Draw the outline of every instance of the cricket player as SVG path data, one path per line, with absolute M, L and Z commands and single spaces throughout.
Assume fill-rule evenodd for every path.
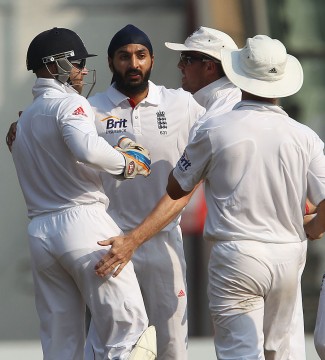
M 111 40 L 108 49 L 108 65 L 113 74 L 112 84 L 108 89 L 89 98 L 90 103 L 96 115 L 95 121 L 98 133 L 113 146 L 120 136 L 124 135 L 150 149 L 151 163 L 151 175 L 147 178 L 136 178 L 132 181 L 119 181 L 103 173 L 102 178 L 105 193 L 110 194 L 110 206 L 107 211 L 125 233 L 137 226 L 152 209 L 165 191 L 169 172 L 173 168 L 188 142 L 190 128 L 205 113 L 205 109 L 196 102 L 190 93 L 181 89 L 175 90 L 156 85 L 149 80 L 154 63 L 153 49 L 149 38 L 143 31 L 133 25 L 129 24 L 116 33 Z M 186 360 L 188 339 L 186 267 L 180 226 L 178 217 L 152 239 L 133 254 L 132 259 L 142 293 L 150 324 L 155 326 L 157 333 L 157 341 L 158 359 L 163 360 L 175 359 Z M 96 344 L 92 344 L 92 352 L 96 348 Z M 92 333 L 92 323 L 89 331 Z
M 248 39 L 243 50 L 221 50 L 221 59 L 226 76 L 242 90 L 243 101 L 237 104 L 231 112 L 207 120 L 198 130 L 170 175 L 166 193 L 152 213 L 136 228 L 125 236 L 116 237 L 100 244 L 104 245 L 113 244 L 114 253 L 105 256 L 96 266 L 98 275 L 103 276 L 120 264 L 122 244 L 131 252 L 169 222 L 199 182 L 204 180 L 208 212 L 204 233 L 206 239 L 213 242 L 209 265 L 209 289 L 210 310 L 215 329 L 215 342 L 216 354 L 219 359 L 290 359 L 290 334 L 299 283 L 298 274 L 305 259 L 306 233 L 310 239 L 316 239 L 325 229 L 325 158 L 323 152 L 324 144 L 314 131 L 290 118 L 277 103 L 278 98 L 289 96 L 299 91 L 303 82 L 303 72 L 299 61 L 288 53 L 281 42 L 264 35 L 258 35 Z M 303 220 L 307 196 L 312 203 L 317 205 L 317 214 L 304 229 Z
M 233 84 L 229 80 L 224 73 L 221 61 L 220 52 L 222 48 L 233 49 L 238 48 L 233 39 L 227 34 L 218 30 L 201 26 L 185 40 L 184 44 L 167 42 L 165 44 L 166 47 L 172 50 L 180 52 L 180 58 L 178 66 L 182 74 L 182 88 L 192 93 L 195 100 L 206 109 L 206 114 L 198 120 L 191 130 L 190 137 L 190 141 L 194 136 L 196 131 L 205 120 L 211 116 L 216 116 L 230 111 L 241 99 L 241 91 Z
M 26 203 L 29 218 L 28 233 L 35 292 L 35 301 L 40 323 L 40 335 L 45 360 L 61 359 L 72 360 L 84 360 L 85 328 L 85 305 L 89 307 L 96 330 L 104 359 L 156 359 L 156 344 L 154 328 L 148 328 L 148 320 L 139 285 L 132 264 L 128 265 L 121 279 L 112 278 L 109 274 L 101 279 L 97 276 L 92 268 L 107 251 L 96 244 L 97 240 L 120 234 L 121 230 L 107 213 L 108 198 L 102 190 L 100 171 L 132 180 L 137 174 L 146 176 L 150 175 L 150 158 L 147 150 L 126 138 L 120 139 L 115 149 L 98 136 L 94 122 L 94 114 L 87 100 L 76 91 L 73 86 L 80 90 L 88 71 L 85 66 L 86 59 L 95 55 L 89 54 L 79 36 L 73 31 L 63 28 L 53 28 L 37 35 L 30 44 L 27 53 L 27 69 L 33 71 L 37 77 L 33 90 L 34 102 L 23 111 L 18 123 L 12 153 L 19 181 Z
M 237 50 L 238 47 L 230 36 L 218 30 L 202 26 L 185 40 L 184 44 L 166 42 L 165 45 L 172 50 L 180 52 L 180 59 L 178 66 L 182 74 L 182 88 L 192 93 L 195 100 L 207 110 L 206 114 L 195 124 L 191 130 L 190 138 L 193 139 L 198 128 L 211 116 L 217 116 L 232 110 L 235 105 L 241 101 L 241 90 L 231 82 L 226 76 L 221 63 L 221 48 Z M 291 347 L 290 356 L 296 360 L 304 360 L 306 356 L 305 351 L 305 341 L 304 326 L 301 285 L 298 287 L 297 301 L 294 318 L 292 322 L 291 336 Z M 305 266 L 305 262 L 302 262 L 298 275 L 299 282 L 301 283 L 301 276 Z M 305 251 L 307 252 L 307 242 L 306 247 Z

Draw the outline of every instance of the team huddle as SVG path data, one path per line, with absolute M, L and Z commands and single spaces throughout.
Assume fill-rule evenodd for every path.
M 187 360 L 188 341 L 187 298 L 186 266 L 179 216 L 198 186 L 203 186 L 208 210 L 204 228 L 204 239 L 213 243 L 208 268 L 208 287 L 209 307 L 214 330 L 216 359 L 306 360 L 301 285 L 301 277 L 305 266 L 308 240 L 320 239 L 325 229 L 325 168 L 324 143 L 314 131 L 291 118 L 279 104 L 279 99 L 298 93 L 303 83 L 303 70 L 299 60 L 288 54 L 282 43 L 263 34 L 248 38 L 244 47 L 239 49 L 231 36 L 215 29 L 200 27 L 181 44 L 166 42 L 166 47 L 180 53 L 178 67 L 182 74 L 182 89 L 169 89 L 149 81 L 155 58 L 151 41 L 142 30 L 129 23 L 112 37 L 107 50 L 108 66 L 113 79 L 107 90 L 88 97 L 94 85 L 94 80 L 86 97 L 81 95 L 87 78 L 95 71 L 88 69 L 88 59 L 97 55 L 89 52 L 75 31 L 63 28 L 53 28 L 40 33 L 31 41 L 27 53 L 27 69 L 35 72 L 36 80 L 32 90 L 34 99 L 10 128 L 6 140 L 13 158 L 29 217 L 28 236 L 43 356 L 45 360 L 117 359 L 122 360 Z M 321 292 L 314 338 L 316 351 L 325 360 L 325 286 Z M 306 202 L 312 213 L 306 215 Z

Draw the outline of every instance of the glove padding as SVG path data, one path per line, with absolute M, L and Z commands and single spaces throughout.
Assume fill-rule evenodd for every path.
M 151 161 L 149 151 L 141 145 L 136 143 L 129 138 L 125 137 L 121 137 L 118 142 L 118 146 L 113 147 L 118 151 L 124 156 L 126 163 L 124 173 L 124 178 L 128 179 L 132 179 L 137 175 L 142 175 L 146 177 L 151 173 L 150 165 Z

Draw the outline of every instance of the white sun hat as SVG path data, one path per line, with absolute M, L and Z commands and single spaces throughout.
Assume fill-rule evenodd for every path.
M 228 35 L 223 32 L 211 28 L 205 27 L 201 27 L 197 30 L 186 39 L 184 44 L 165 42 L 165 46 L 173 50 L 182 51 L 196 51 L 207 55 L 220 61 L 220 51 L 222 48 L 233 49 L 238 49 L 238 48 L 233 39 Z
M 244 91 L 259 96 L 267 98 L 277 98 L 289 96 L 299 91 L 303 83 L 303 70 L 301 64 L 294 56 L 288 55 L 285 47 L 279 40 L 273 39 L 265 35 L 256 35 L 255 37 L 247 39 L 245 48 L 234 50 L 223 49 L 221 52 L 221 58 L 224 71 L 230 81 Z

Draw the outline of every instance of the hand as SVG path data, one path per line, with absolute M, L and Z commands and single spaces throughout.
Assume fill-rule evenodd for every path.
M 8 132 L 6 138 L 6 143 L 10 152 L 12 151 L 12 146 L 14 141 L 16 137 L 16 135 L 17 121 L 11 124 Z M 21 113 L 20 111 L 20 113 L 19 116 Z
M 97 276 L 103 277 L 111 273 L 113 277 L 116 277 L 123 269 L 130 260 L 134 252 L 138 246 L 132 240 L 129 235 L 120 235 L 122 236 L 113 237 L 109 239 L 103 241 L 99 241 L 98 244 L 102 246 L 106 246 L 111 245 L 111 247 L 107 254 L 103 256 L 101 260 L 96 264 L 95 269 Z
M 132 140 L 126 137 L 121 137 L 115 149 L 120 152 L 124 157 L 126 163 L 124 173 L 124 177 L 131 179 L 138 175 L 142 175 L 146 177 L 151 173 L 150 167 L 151 161 L 149 151 L 141 145 L 136 143 Z
M 310 240 L 317 240 L 323 237 L 324 233 L 320 231 L 317 227 L 317 223 L 315 222 L 315 218 L 316 214 L 309 214 L 311 215 L 306 215 L 305 214 L 303 224 L 304 222 L 304 227 L 306 234 L 307 238 Z

